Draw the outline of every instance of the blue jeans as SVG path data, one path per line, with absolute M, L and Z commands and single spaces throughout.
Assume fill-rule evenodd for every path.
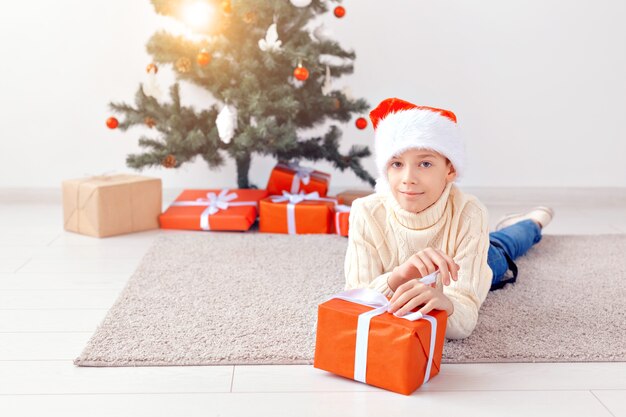
M 492 284 L 490 290 L 496 290 L 501 288 L 508 283 L 515 282 L 518 274 L 517 267 L 513 260 L 525 254 L 532 246 L 540 241 L 542 237 L 540 228 L 536 223 L 531 220 L 523 220 L 500 230 L 489 234 L 490 241 L 490 245 L 488 253 L 488 264 L 493 272 Z M 503 279 L 506 273 L 509 269 L 513 272 L 513 277 L 507 279 Z

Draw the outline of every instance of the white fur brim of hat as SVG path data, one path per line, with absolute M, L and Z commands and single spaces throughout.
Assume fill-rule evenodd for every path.
M 379 122 L 375 134 L 375 142 L 376 162 L 379 176 L 376 181 L 375 192 L 389 192 L 389 185 L 387 177 L 387 165 L 391 158 L 399 155 L 408 149 L 426 149 L 438 152 L 448 158 L 454 166 L 457 174 L 456 181 L 463 176 L 465 169 L 465 146 L 457 123 L 439 113 L 428 110 L 415 108 L 391 113 Z

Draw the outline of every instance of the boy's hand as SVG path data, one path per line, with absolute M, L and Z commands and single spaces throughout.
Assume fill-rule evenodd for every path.
M 398 287 L 394 294 L 390 300 L 390 305 L 388 312 L 393 313 L 397 310 L 397 316 L 402 316 L 408 313 L 419 305 L 426 304 L 418 311 L 425 315 L 433 309 L 445 310 L 449 316 L 453 313 L 454 309 L 453 305 L 449 298 L 444 294 L 442 290 L 422 283 L 417 279 L 413 279 Z
M 397 275 L 403 283 L 417 277 L 420 278 L 439 270 L 442 278 L 442 282 L 445 286 L 450 284 L 450 279 L 457 280 L 460 267 L 454 260 L 443 251 L 429 247 L 416 253 L 403 263 L 394 269 L 393 273 Z

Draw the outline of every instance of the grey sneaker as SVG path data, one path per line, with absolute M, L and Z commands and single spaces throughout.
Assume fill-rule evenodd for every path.
M 509 226 L 523 220 L 529 219 L 540 223 L 543 230 L 552 220 L 555 214 L 552 208 L 545 206 L 538 206 L 525 213 L 514 213 L 503 217 L 497 224 L 495 228 L 496 231 Z

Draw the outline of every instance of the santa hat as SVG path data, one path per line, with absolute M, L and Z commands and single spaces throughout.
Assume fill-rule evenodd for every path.
M 376 191 L 381 192 L 389 190 L 389 185 L 387 177 L 387 165 L 391 158 L 400 154 L 409 149 L 425 149 L 437 152 L 448 158 L 457 172 L 457 180 L 463 175 L 465 167 L 465 153 L 464 144 L 458 128 L 456 117 L 452 111 L 423 106 L 418 106 L 397 98 L 389 98 L 382 101 L 375 109 L 370 112 L 370 116 L 375 132 L 375 144 L 376 162 L 379 176 L 376 182 Z

